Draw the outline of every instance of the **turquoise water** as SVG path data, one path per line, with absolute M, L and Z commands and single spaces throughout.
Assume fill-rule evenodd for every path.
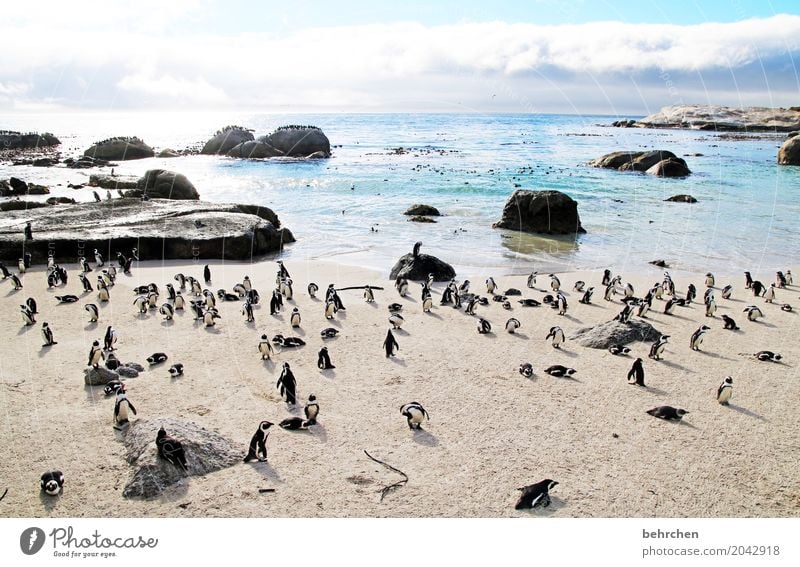
M 621 271 L 639 269 L 648 261 L 663 258 L 679 269 L 736 273 L 744 270 L 773 272 L 795 263 L 800 255 L 800 168 L 776 166 L 776 153 L 782 138 L 733 140 L 709 132 L 610 128 L 601 126 L 621 117 L 564 115 L 397 114 L 368 115 L 124 114 L 0 116 L 0 128 L 51 131 L 63 141 L 65 156 L 81 154 L 93 141 L 115 135 L 137 135 L 157 149 L 200 145 L 223 124 L 242 124 L 261 134 L 287 123 L 315 124 L 323 129 L 335 147 L 331 160 L 285 160 L 251 161 L 201 156 L 121 162 L 116 173 L 141 175 L 147 168 L 162 167 L 186 173 L 205 200 L 262 204 L 272 207 L 299 240 L 284 252 L 290 258 L 329 258 L 388 271 L 394 260 L 421 239 L 424 250 L 454 264 L 461 275 L 490 271 L 500 273 L 611 267 Z M 558 189 L 578 201 L 582 223 L 587 232 L 575 241 L 546 239 L 491 228 L 516 185 L 524 189 Z M 686 179 L 664 179 L 585 167 L 585 162 L 613 150 L 666 149 L 685 156 L 693 175 Z M 55 168 L 13 167 L 1 164 L 0 179 L 10 175 L 53 186 L 53 193 L 91 201 L 91 190 L 67 190 L 66 184 L 85 182 L 91 171 Z M 408 223 L 402 212 L 414 202 L 434 205 L 445 215 L 435 224 Z M 698 204 L 665 203 L 665 197 L 686 192 L 698 198 Z M 400 155 L 391 150 L 399 146 L 410 150 Z

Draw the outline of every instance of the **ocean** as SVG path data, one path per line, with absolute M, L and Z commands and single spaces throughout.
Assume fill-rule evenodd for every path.
M 734 274 L 747 270 L 758 273 L 784 270 L 800 257 L 800 168 L 776 165 L 781 136 L 734 136 L 702 131 L 607 128 L 614 119 L 639 117 L 511 114 L 386 114 L 70 113 L 0 116 L 0 129 L 50 131 L 61 139 L 63 157 L 78 156 L 95 141 L 117 135 L 136 135 L 156 149 L 199 147 L 222 125 L 237 124 L 253 129 L 257 137 L 285 124 L 313 124 L 323 129 L 334 147 L 330 160 L 241 160 L 200 155 L 120 162 L 115 173 L 140 175 L 155 167 L 183 172 L 194 184 L 204 200 L 265 205 L 271 207 L 298 240 L 283 251 L 284 259 L 329 259 L 388 272 L 395 260 L 422 240 L 423 250 L 453 264 L 460 276 L 613 268 L 618 273 L 642 269 L 650 260 L 665 259 L 673 269 Z M 547 238 L 490 228 L 500 217 L 506 199 L 516 189 L 557 189 L 576 199 L 585 234 L 575 239 Z M 685 158 L 693 174 L 686 179 L 666 179 L 587 167 L 585 162 L 615 150 L 669 150 Z M 91 188 L 72 190 L 66 185 L 84 183 L 95 170 L 0 165 L 0 178 L 14 176 L 51 187 L 51 195 L 66 195 L 85 202 L 93 199 Z M 410 223 L 402 213 L 415 202 L 433 205 L 443 213 L 434 224 Z M 664 202 L 672 195 L 689 193 L 699 200 L 694 204 Z

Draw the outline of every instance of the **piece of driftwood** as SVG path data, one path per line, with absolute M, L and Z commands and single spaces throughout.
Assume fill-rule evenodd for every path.
M 377 459 L 372 456 L 364 449 L 364 452 L 370 459 L 403 476 L 404 479 L 390 485 L 384 487 L 381 491 L 381 496 L 380 501 L 382 501 L 387 493 L 392 490 L 401 486 L 407 483 L 409 479 L 407 475 L 402 471 L 384 462 Z

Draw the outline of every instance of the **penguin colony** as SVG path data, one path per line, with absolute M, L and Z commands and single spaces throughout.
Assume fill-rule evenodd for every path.
M 513 307 L 506 297 L 520 294 L 512 288 L 501 294 L 493 277 L 486 280 L 486 298 L 467 281 L 447 283 L 443 288 L 434 286 L 433 277 L 422 283 L 420 302 L 410 314 L 400 315 L 404 308 L 412 306 L 408 280 L 397 279 L 393 294 L 371 285 L 359 286 L 365 303 L 386 303 L 389 311 L 383 344 L 375 337 L 376 356 L 381 350 L 387 359 L 400 356 L 405 328 L 432 311 L 446 307 L 462 310 L 466 318 L 472 318 L 479 334 L 492 334 L 492 321 L 514 335 L 523 325 L 517 317 L 502 317 L 500 308 L 507 310 L 549 307 L 558 315 L 567 316 L 567 287 L 555 274 L 549 274 L 550 293 L 538 299 L 524 297 Z M 691 351 L 701 351 L 704 340 L 724 331 L 745 331 L 731 317 L 739 308 L 725 301 L 737 295 L 735 284 L 716 289 L 713 274 L 706 274 L 704 294 L 690 283 L 682 299 L 668 273 L 639 299 L 633 286 L 607 271 L 602 281 L 576 281 L 571 289 L 579 304 L 591 305 L 593 284 L 605 288 L 605 301 L 622 303 L 623 309 L 615 319 L 623 322 L 652 313 L 668 317 L 698 304 L 701 294 L 706 323 L 685 339 Z M 249 278 L 234 286 L 232 291 L 203 289 L 199 279 L 177 273 L 173 281 L 164 285 L 164 295 L 155 282 L 136 287 L 131 315 L 149 318 L 158 313 L 162 321 L 183 324 L 175 319 L 189 307 L 196 327 L 213 328 L 222 317 L 216 301 L 238 303 L 247 323 L 255 323 L 259 296 Z M 276 373 L 275 391 L 284 401 L 288 412 L 298 411 L 302 399 L 304 417 L 288 416 L 276 421 L 280 430 L 313 432 L 321 410 L 316 396 L 308 391 L 314 382 L 308 375 L 293 375 L 289 352 L 307 345 L 301 337 L 261 332 L 253 344 L 253 355 L 262 358 L 266 368 Z M 328 343 L 317 351 L 317 366 L 321 371 L 336 369 L 332 360 L 339 334 L 348 332 L 340 313 L 346 310 L 341 292 L 331 283 L 323 299 L 317 296 L 319 285 L 309 282 L 306 295 L 317 302 L 305 305 L 302 327 L 299 307 L 285 305 L 293 300 L 293 283 L 285 266 L 280 262 L 275 286 L 268 308 L 272 317 L 285 316 L 293 329 L 334 323 L 335 327 L 328 326 L 319 331 L 319 341 Z M 52 295 L 51 306 L 30 297 L 20 306 L 23 326 L 34 326 L 41 311 L 47 316 L 55 304 L 81 303 L 90 324 L 107 322 L 108 312 L 98 305 L 112 300 L 110 290 L 116 283 L 116 270 L 95 250 L 96 270 L 100 272 L 95 290 L 85 274 L 93 271 L 84 257 L 79 262 L 78 282 L 83 290 L 81 294 Z M 628 383 L 648 389 L 644 371 L 669 358 L 670 348 L 684 348 L 665 334 L 652 344 L 611 345 L 608 355 L 632 358 L 632 365 L 627 376 Z M 746 322 L 755 324 L 770 316 L 770 303 L 787 312 L 792 307 L 780 301 L 791 286 L 791 272 L 778 273 L 775 284 L 765 285 L 746 274 L 744 289 L 753 294 L 744 310 Z M 112 425 L 121 431 L 143 410 L 134 406 L 128 391 L 142 386 L 115 380 L 105 385 L 104 392 L 114 398 Z M 118 336 L 112 325 L 107 325 L 102 347 L 99 333 L 88 349 L 87 366 L 117 368 L 119 361 L 112 351 L 118 348 Z M 191 469 L 192 455 L 162 427 L 155 441 L 160 459 L 185 472 Z M 550 478 L 522 487 L 515 509 L 546 507 L 551 504 L 549 491 L 560 484 Z M 242 461 L 268 461 L 267 441 L 274 422 L 254 416 L 255 430 Z M 421 431 L 431 418 L 423 403 L 415 401 L 399 404 L 399 413 L 411 431 Z M 522 337 L 559 350 L 569 348 L 568 334 L 558 325 L 553 325 L 544 337 Z M 543 374 L 556 378 L 590 377 L 594 369 L 579 370 L 560 364 L 541 364 Z M 41 474 L 40 489 L 50 497 L 63 493 L 64 475 L 59 469 Z M 660 405 L 641 412 L 669 421 L 681 421 L 690 411 L 680 407 Z M 183 363 L 173 362 L 167 352 L 154 352 L 146 360 L 152 368 L 170 360 L 169 376 L 184 376 Z M 52 262 L 46 273 L 48 287 L 67 288 L 68 271 Z M 13 290 L 23 290 L 24 279 L 36 274 L 21 261 L 18 275 L 1 266 L 5 278 L 11 280 Z M 734 377 L 726 376 L 716 391 L 716 401 L 723 406 L 732 404 Z M 757 362 L 783 363 L 781 354 L 768 350 L 741 354 Z M 42 347 L 57 353 L 54 329 L 46 322 L 41 322 Z M 518 360 L 512 368 L 525 378 L 540 379 L 534 364 Z M 131 256 L 118 259 L 122 272 L 131 274 Z M 527 288 L 537 290 L 535 272 L 528 279 Z M 212 284 L 209 266 L 205 266 L 202 281 Z M 547 349 L 531 346 L 531 353 L 548 353 Z M 665 309 L 652 309 L 656 300 L 664 303 Z M 313 317 L 310 310 L 316 304 L 318 311 Z M 646 365 L 642 356 L 647 351 L 649 361 Z M 716 312 L 722 308 L 728 312 L 720 316 Z M 434 294 L 440 294 L 440 301 L 433 301 Z M 719 345 L 711 340 L 709 350 Z M 693 407 L 694 413 L 708 410 Z M 572 364 L 580 367 L 579 356 Z M 721 324 L 713 325 L 719 316 Z

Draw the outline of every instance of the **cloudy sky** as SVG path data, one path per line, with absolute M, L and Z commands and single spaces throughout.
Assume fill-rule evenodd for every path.
M 365 112 L 421 111 L 542 112 L 646 114 L 668 104 L 708 103 L 734 105 L 800 106 L 800 4 L 795 0 L 777 1 L 713 0 L 703 1 L 607 0 L 447 1 L 308 0 L 252 2 L 241 0 L 139 0 L 135 2 L 37 1 L 4 4 L 0 21 L 0 113 L 78 110 L 123 111 L 153 110 L 340 111 Z

